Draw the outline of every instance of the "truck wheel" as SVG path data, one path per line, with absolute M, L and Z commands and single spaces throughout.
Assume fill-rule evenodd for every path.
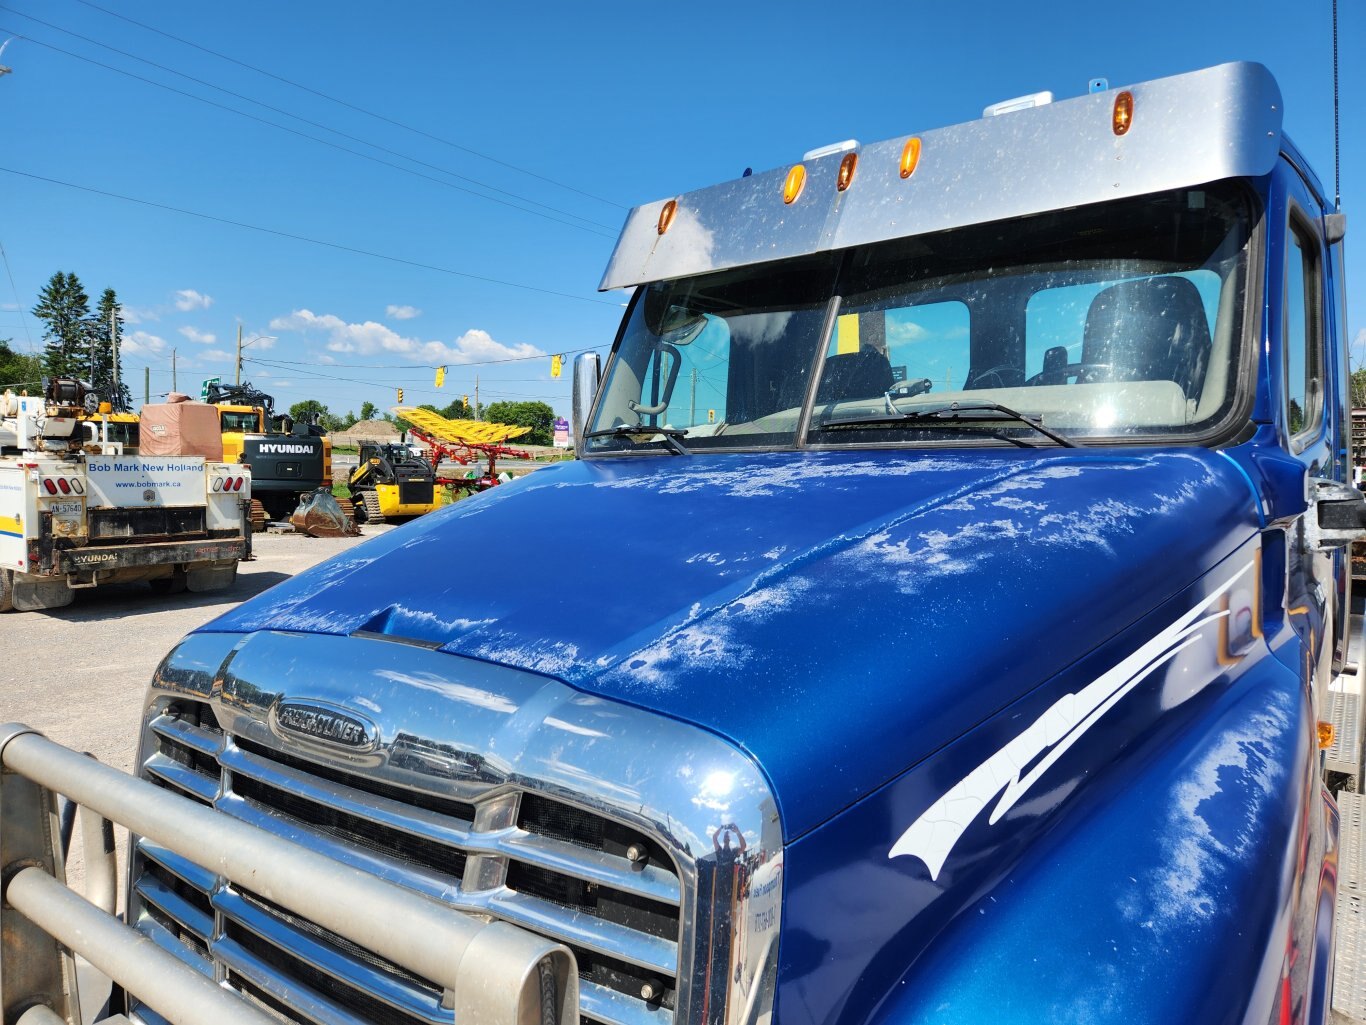
M 8 612 L 14 610 L 13 597 L 13 574 L 11 570 L 0 570 L 0 613 Z
M 187 589 L 187 580 L 186 573 L 182 570 L 176 570 L 171 576 L 147 580 L 147 584 L 154 594 L 161 596 L 167 596 L 182 593 Z

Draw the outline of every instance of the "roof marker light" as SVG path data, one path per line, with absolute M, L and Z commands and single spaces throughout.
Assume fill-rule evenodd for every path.
M 1112 128 L 1115 136 L 1124 136 L 1132 125 L 1134 102 L 1132 93 L 1126 90 L 1120 92 L 1115 99 L 1112 116 Z
M 849 188 L 854 177 L 859 155 L 855 152 L 848 152 L 843 158 L 840 165 L 837 178 L 837 191 L 842 192 Z
M 804 187 L 806 176 L 804 165 L 798 164 L 792 167 L 785 180 L 783 191 L 783 202 L 789 205 L 795 201 L 801 193 Z
M 907 140 L 903 148 L 900 161 L 900 175 L 903 180 L 910 177 L 916 169 L 921 153 L 921 139 L 917 137 L 912 137 Z
M 677 211 L 677 200 L 671 199 L 662 207 L 657 224 L 657 231 L 660 236 L 666 233 L 672 223 Z

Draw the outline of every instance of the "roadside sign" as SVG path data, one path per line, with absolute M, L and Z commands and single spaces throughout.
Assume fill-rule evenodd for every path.
M 201 401 L 208 401 L 209 390 L 211 385 L 217 385 L 221 383 L 221 378 L 217 376 L 203 380 L 201 390 Z
M 558 418 L 554 421 L 553 428 L 554 432 L 553 437 L 553 446 L 556 448 L 570 448 L 569 431 L 570 425 L 566 418 Z

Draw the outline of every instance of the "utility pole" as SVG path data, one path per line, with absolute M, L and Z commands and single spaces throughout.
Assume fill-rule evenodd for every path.
M 480 411 L 479 386 L 479 377 L 476 373 L 475 399 L 474 416 L 476 421 L 481 420 Z
M 241 382 L 241 375 L 242 359 L 241 355 L 242 347 L 242 327 L 240 322 L 237 327 L 236 371 L 236 385 L 240 386 Z
M 697 421 L 696 416 L 696 392 L 698 376 L 697 368 L 693 368 L 691 372 L 691 390 L 690 413 L 689 426 L 696 425 Z
M 144 405 L 150 404 L 150 367 L 144 367 Z
M 172 354 L 172 373 L 173 377 L 172 386 L 172 391 L 178 391 L 177 378 L 177 369 L 176 362 L 177 350 L 173 347 Z

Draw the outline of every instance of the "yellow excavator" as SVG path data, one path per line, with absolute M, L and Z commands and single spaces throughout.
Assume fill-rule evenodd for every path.
M 241 385 L 208 384 L 207 400 L 218 408 L 225 462 L 245 462 L 251 466 L 253 483 L 251 519 L 254 530 L 263 530 L 267 519 L 286 520 L 296 508 L 301 497 L 325 486 L 330 487 L 332 480 L 331 443 L 325 432 L 312 425 L 292 422 L 288 416 L 274 414 L 273 397 L 260 391 L 247 382 Z

